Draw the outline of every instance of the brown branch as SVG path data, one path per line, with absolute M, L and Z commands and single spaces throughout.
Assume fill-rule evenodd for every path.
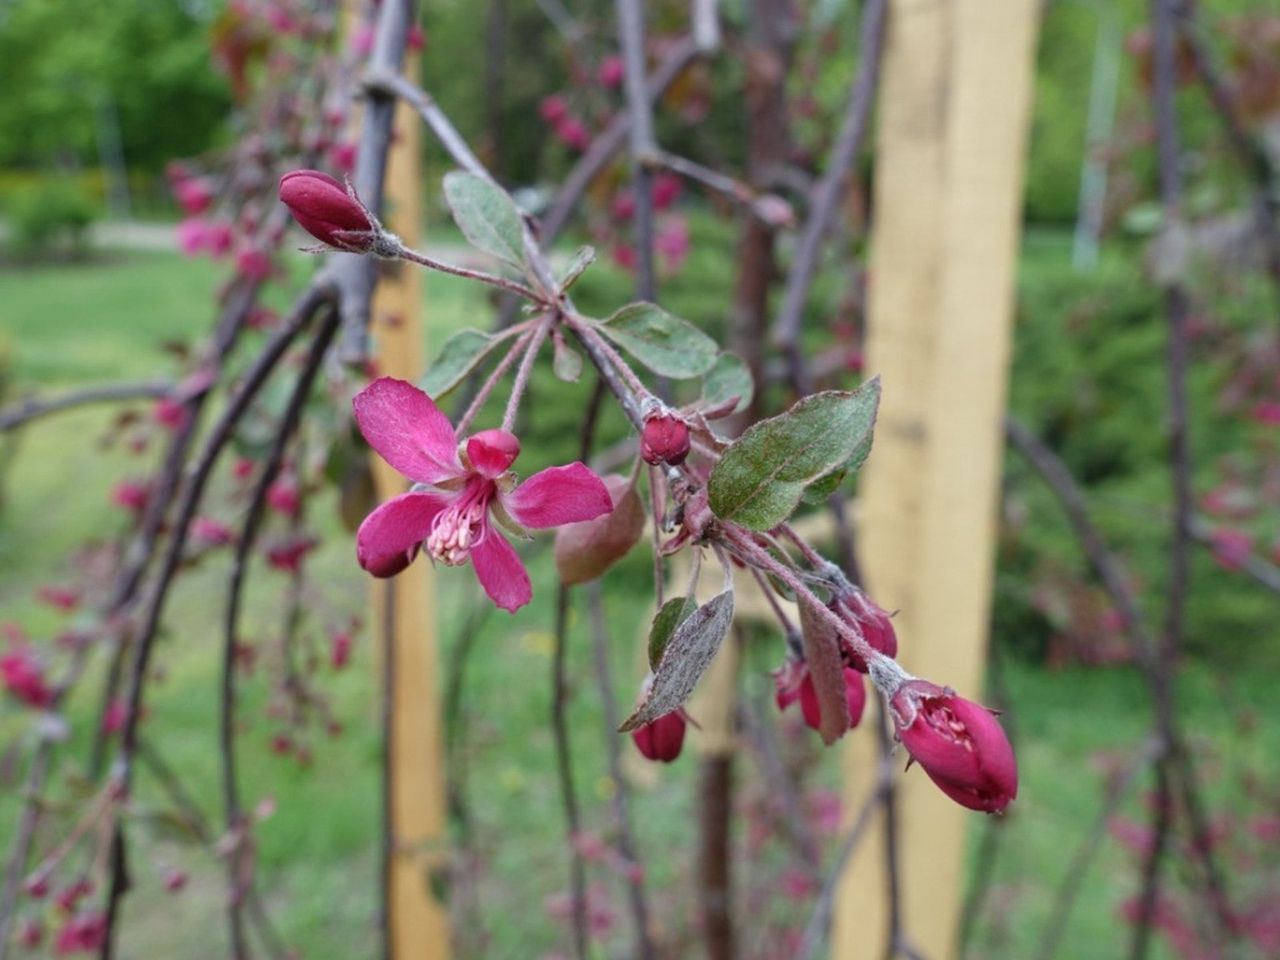
M 626 94 L 631 172 L 631 185 L 634 198 L 634 242 L 636 253 L 636 286 L 638 300 L 654 301 L 656 297 L 656 284 L 651 159 L 657 151 L 651 106 L 647 96 L 645 77 L 645 7 L 639 0 L 616 0 L 615 7 L 618 23 L 619 44 L 624 65 L 624 89 Z
M 118 762 L 113 772 L 114 788 L 127 796 L 130 788 L 147 671 L 169 589 L 180 564 L 187 533 L 218 455 L 233 435 L 235 427 L 295 339 L 318 309 L 333 296 L 327 284 L 317 282 L 299 298 L 290 314 L 256 358 L 212 430 L 190 472 L 172 532 L 136 638 L 129 671 L 126 715 L 121 734 Z M 124 824 L 117 818 L 113 829 L 111 882 L 107 897 L 106 932 L 99 957 L 108 960 L 114 955 L 115 932 L 120 902 L 129 886 L 125 857 Z
M 588 932 L 585 868 L 578 842 L 581 832 L 581 817 L 574 783 L 567 720 L 569 690 L 565 674 L 565 666 L 568 626 L 569 588 L 562 584 L 558 587 L 554 631 L 555 642 L 552 661 L 552 706 L 551 717 L 561 798 L 566 824 L 566 841 L 570 858 L 570 882 L 572 906 L 572 928 L 575 958 L 583 960 L 588 956 Z
M 219 720 L 219 737 L 226 830 L 233 835 L 241 834 L 248 827 L 239 797 L 234 728 L 236 704 L 235 685 L 238 645 L 238 624 L 243 586 L 252 550 L 265 512 L 267 493 L 282 467 L 287 445 L 297 430 L 303 409 L 321 365 L 338 327 L 339 313 L 330 307 L 316 333 L 279 424 L 251 497 L 234 555 L 225 611 Z M 228 898 L 227 907 L 233 955 L 237 960 L 248 955 L 243 918 L 244 891 L 240 891 L 242 862 L 241 841 L 237 842 L 227 859 Z
M 609 662 L 609 634 L 599 579 L 588 584 L 587 595 L 591 621 L 595 671 L 601 698 L 603 727 L 609 776 L 613 786 L 610 804 L 618 850 L 629 867 L 641 867 L 641 862 L 631 825 L 630 810 L 630 788 L 622 770 L 620 740 L 616 731 L 620 721 Z M 628 902 L 632 913 L 636 937 L 635 956 L 641 960 L 653 960 L 656 951 L 650 934 L 644 870 L 637 869 L 627 877 Z
M 811 192 L 807 215 L 788 277 L 782 305 L 772 331 L 773 342 L 794 358 L 798 353 L 803 312 L 822 250 L 823 244 L 838 206 L 844 183 L 857 157 L 867 128 L 879 75 L 886 17 L 887 0 L 866 0 L 862 10 L 859 32 L 858 71 L 852 86 L 839 132 L 823 173 Z M 796 383 L 794 387 L 801 394 L 809 391 L 808 385 Z
M 174 383 L 166 380 L 152 380 L 133 383 L 115 383 L 76 389 L 48 397 L 30 397 L 0 409 L 0 433 L 10 431 L 45 416 L 92 404 L 108 402 L 127 402 L 142 399 L 154 399 L 170 395 L 174 389 Z

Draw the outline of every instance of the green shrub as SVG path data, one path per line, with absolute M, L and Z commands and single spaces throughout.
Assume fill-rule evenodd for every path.
M 65 179 L 49 179 L 12 195 L 5 208 L 9 229 L 9 246 L 17 256 L 38 258 L 59 254 L 83 255 L 88 249 L 88 229 L 98 215 L 98 208 L 81 185 Z

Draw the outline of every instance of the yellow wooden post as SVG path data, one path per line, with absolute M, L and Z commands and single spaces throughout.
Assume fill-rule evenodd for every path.
M 388 914 L 392 960 L 443 960 L 449 956 L 448 911 L 434 896 L 431 873 L 444 865 L 445 829 L 445 788 L 431 566 L 421 559 L 391 581 L 375 581 L 372 594 L 372 622 L 382 627 L 390 593 L 392 636 L 381 645 L 392 657 L 391 780 L 390 814 L 393 849 L 390 865 Z M 378 284 L 372 307 L 372 330 L 379 373 L 416 382 L 425 369 L 425 339 L 422 320 L 422 271 L 398 263 Z M 383 221 L 409 245 L 416 246 L 421 242 L 420 124 L 412 110 L 401 102 L 395 114 L 396 138 L 389 153 Z M 406 491 L 408 482 L 374 454 L 372 464 L 379 501 Z M 405 72 L 416 77 L 417 56 L 406 57 Z
M 901 610 L 896 622 L 906 669 L 978 698 L 981 691 L 992 585 L 995 524 L 1026 135 L 1039 0 L 895 0 L 890 7 L 879 113 L 867 352 L 869 370 L 883 376 L 884 390 L 873 453 L 861 474 L 860 551 L 872 594 L 885 608 Z M 900 838 L 904 926 L 914 945 L 931 960 L 954 957 L 963 882 L 964 833 L 978 816 L 947 800 L 918 769 L 900 778 Z M 884 957 L 887 910 L 883 848 L 880 833 L 854 860 L 838 892 L 833 943 L 837 960 Z M 874 779 L 877 761 L 872 737 L 860 736 L 845 747 L 845 803 L 849 816 L 859 809 Z

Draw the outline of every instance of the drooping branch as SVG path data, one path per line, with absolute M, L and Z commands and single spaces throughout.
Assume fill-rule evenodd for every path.
M 31 397 L 0 409 L 0 433 L 10 431 L 43 417 L 92 404 L 126 402 L 144 399 L 157 399 L 172 394 L 175 388 L 173 382 L 166 380 L 149 380 L 140 382 L 106 384 L 77 389 L 47 397 Z

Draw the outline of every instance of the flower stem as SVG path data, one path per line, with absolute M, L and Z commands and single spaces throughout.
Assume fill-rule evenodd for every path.
M 494 275 L 438 261 L 401 245 L 397 252 L 399 258 L 440 272 L 473 280 L 490 285 L 522 297 L 545 307 L 545 299 L 534 290 L 518 282 Z
M 489 397 L 497 384 L 513 364 L 533 334 L 532 330 L 524 329 L 516 341 L 499 362 L 478 391 L 456 426 L 457 436 L 463 436 L 470 424 Z M 511 330 L 522 329 L 517 327 Z
M 552 315 L 547 314 L 527 336 L 527 345 L 509 397 L 502 423 L 502 429 L 512 431 L 520 403 L 531 376 L 533 364 L 551 329 L 554 319 Z

